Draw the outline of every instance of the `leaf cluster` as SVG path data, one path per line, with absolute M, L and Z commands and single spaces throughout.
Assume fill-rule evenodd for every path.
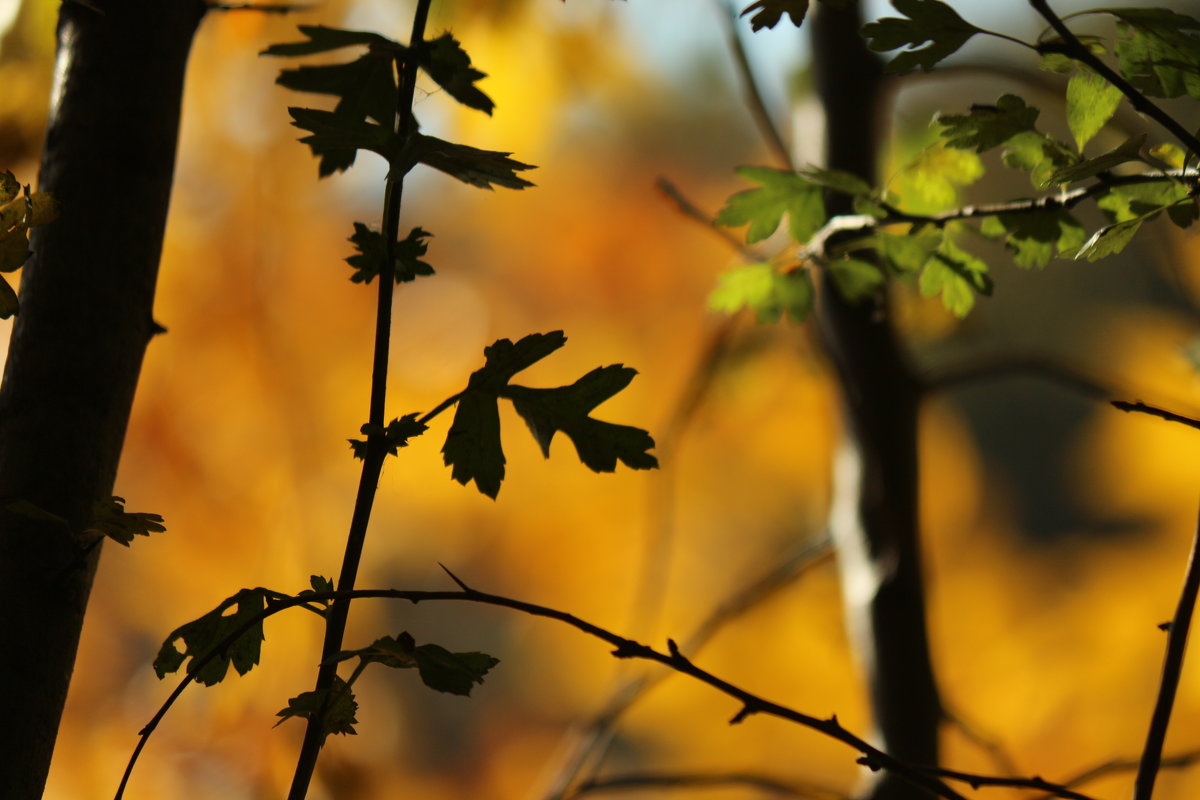
M 125 499 L 116 495 L 107 500 L 97 501 L 93 506 L 93 519 L 89 527 L 85 532 L 106 536 L 128 548 L 136 536 L 148 536 L 152 533 L 166 532 L 163 516 L 157 514 L 142 512 L 127 512 L 124 507 Z
M 0 273 L 13 272 L 22 266 L 30 255 L 28 234 L 30 228 L 53 221 L 57 214 L 57 209 L 53 198 L 46 192 L 32 192 L 29 185 L 22 186 L 10 171 L 0 172 Z M 18 312 L 19 304 L 15 291 L 8 281 L 0 276 L 0 319 L 8 319 Z

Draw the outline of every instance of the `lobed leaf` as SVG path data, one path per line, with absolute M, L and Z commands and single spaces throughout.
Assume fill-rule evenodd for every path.
M 1060 210 L 1047 210 L 1034 213 L 1010 214 L 986 218 L 981 225 L 981 231 L 985 236 L 1005 237 L 1007 247 L 1015 251 L 1014 262 L 1021 268 L 1045 268 L 1055 255 L 1073 255 L 1084 243 L 1087 237 L 1083 228 L 1068 212 Z
M 281 719 L 276 723 L 276 727 L 290 718 L 319 719 L 322 742 L 331 734 L 355 735 L 356 715 L 358 706 L 349 683 L 335 674 L 333 683 L 328 689 L 317 691 L 308 691 L 290 699 L 287 706 L 276 714 Z
M 809 0 L 757 0 L 744 9 L 739 16 L 743 17 L 752 13 L 751 22 L 752 30 L 756 32 L 764 28 L 773 29 L 785 14 L 789 16 L 793 25 L 797 27 L 801 26 L 809 7 Z
M 716 224 L 728 227 L 749 226 L 746 236 L 747 242 L 752 244 L 768 237 L 777 230 L 785 214 L 789 217 L 789 233 L 794 241 L 804 243 L 827 221 L 820 185 L 792 171 L 761 167 L 741 167 L 736 170 L 738 175 L 762 187 L 741 191 L 731 196 L 715 218 Z
M 107 536 L 122 545 L 128 547 L 136 536 L 148 536 L 152 533 L 166 532 L 163 516 L 154 513 L 136 512 L 127 512 L 124 508 L 125 498 L 113 496 L 108 500 L 96 501 L 93 505 L 93 520 L 84 532 Z
M 451 143 L 438 138 L 417 133 L 410 144 L 406 146 L 398 159 L 402 170 L 406 170 L 416 163 L 423 163 L 468 184 L 491 190 L 494 185 L 518 190 L 534 185 L 529 181 L 517 176 L 517 172 L 536 168 L 510 158 L 510 153 L 485 150 L 464 145 Z
M 371 230 L 365 223 L 354 222 L 355 233 L 347 240 L 355 245 L 357 254 L 344 259 L 355 271 L 351 278 L 354 283 L 369 283 L 385 269 L 387 259 L 385 238 L 381 232 Z M 393 274 L 396 283 L 414 281 L 417 277 L 435 274 L 433 268 L 420 258 L 426 254 L 428 247 L 426 240 L 433 235 L 418 226 L 412 229 L 406 238 L 396 243 Z
M 360 661 L 358 672 L 373 662 L 397 669 L 416 668 L 425 686 L 441 692 L 468 696 L 475 684 L 482 684 L 487 673 L 499 663 L 498 659 L 481 652 L 451 652 L 436 644 L 416 645 L 412 636 L 405 631 L 397 636 L 385 636 L 374 641 L 370 646 L 357 650 L 341 652 L 334 657 L 337 662 L 357 657 Z
M 886 17 L 863 26 L 862 33 L 871 49 L 879 53 L 904 48 L 908 48 L 892 58 L 885 68 L 889 73 L 906 74 L 919 69 L 928 72 L 939 62 L 960 49 L 973 35 L 984 31 L 964 21 L 950 6 L 938 0 L 892 0 L 892 6 L 906 17 Z
M 154 670 L 160 679 L 179 670 L 186 660 L 192 659 L 192 669 L 226 639 L 266 608 L 266 588 L 241 590 L 205 615 L 174 630 L 165 640 L 154 662 Z M 238 674 L 245 674 L 258 663 L 264 634 L 261 620 L 251 626 L 223 651 L 217 653 L 195 673 L 194 679 L 207 687 L 224 680 L 231 662 Z M 184 650 L 178 650 L 176 642 L 182 642 Z
M 1141 91 L 1151 96 L 1169 98 L 1185 95 L 1200 100 L 1200 20 L 1163 8 L 1109 8 L 1102 11 L 1117 17 L 1120 35 L 1115 50 L 1121 72 Z
M 495 104 L 486 94 L 476 87 L 475 83 L 487 75 L 472 66 L 470 57 L 450 33 L 446 33 L 436 39 L 425 42 L 416 52 L 420 65 L 437 84 L 461 104 L 491 115 Z
M 338 29 L 320 25 L 299 25 L 299 32 L 306 37 L 307 41 L 271 45 L 259 54 L 270 56 L 300 56 L 311 55 L 352 46 L 366 46 L 393 51 L 404 51 L 404 46 L 377 33 Z
M 709 310 L 732 314 L 747 308 L 753 310 L 760 323 L 776 322 L 785 315 L 794 322 L 802 322 L 812 309 L 814 293 L 810 277 L 806 271 L 779 272 L 771 263 L 760 262 L 740 266 L 719 275 L 717 287 L 709 294 L 708 304 Z
M 946 238 L 922 269 L 918 284 L 921 294 L 926 297 L 940 296 L 944 307 L 959 318 L 965 317 L 974 306 L 976 294 L 991 295 L 992 282 L 989 276 L 986 264 L 976 257 L 958 247 Z
M 866 261 L 849 257 L 843 257 L 829 262 L 827 270 L 842 296 L 852 303 L 859 302 L 878 293 L 885 283 L 885 276 L 878 266 Z
M 361 426 L 360 432 L 368 436 L 377 435 L 383 436 L 386 455 L 398 455 L 398 449 L 408 445 L 408 440 L 422 434 L 428 428 L 425 424 L 417 420 L 418 413 L 411 413 L 392 421 L 385 427 L 368 423 Z M 368 440 L 349 439 L 354 458 L 365 459 L 368 449 Z
M 938 115 L 935 121 L 942 129 L 940 136 L 948 147 L 963 149 L 972 149 L 978 154 L 1004 144 L 1018 134 L 1036 129 L 1035 124 L 1040 112 L 1037 108 L 1026 105 L 1021 98 L 1011 94 L 1005 94 L 998 99 L 995 105 L 973 105 L 968 114 L 952 115 Z

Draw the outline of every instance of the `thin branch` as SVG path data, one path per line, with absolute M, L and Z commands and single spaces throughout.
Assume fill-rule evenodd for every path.
M 1070 800 L 1094 800 L 1090 796 L 1070 789 L 1065 786 L 1047 781 L 1041 777 L 1023 778 L 985 776 L 941 768 L 928 768 L 927 772 L 948 780 L 961 781 L 976 789 L 987 787 L 1003 787 L 1042 790 L 1054 797 L 1068 798 Z
M 1200 154 L 1200 140 L 1183 125 L 1151 100 L 1089 50 L 1049 6 L 1047 0 L 1029 0 L 1030 4 L 1061 37 L 1067 55 L 1085 64 L 1122 93 L 1136 110 L 1153 119 L 1166 129 L 1192 154 Z M 1042 44 L 1039 49 L 1043 52 L 1049 52 L 1052 47 Z
M 946 722 L 958 729 L 964 738 L 985 752 L 995 763 L 1000 770 L 1011 775 L 1018 774 L 1018 769 L 1015 762 L 1010 754 L 999 741 L 983 733 L 963 719 L 959 714 L 949 711 L 943 702 L 942 714 Z
M 849 800 L 847 795 L 831 788 L 812 784 L 795 782 L 753 773 L 739 772 L 705 774 L 700 773 L 628 773 L 590 779 L 580 784 L 571 797 L 605 792 L 626 791 L 648 788 L 663 789 L 717 788 L 728 787 L 748 787 L 778 794 L 816 800 Z
M 274 603 L 246 620 L 205 655 L 190 662 L 187 675 L 140 733 L 140 739 L 128 764 L 116 796 L 120 800 L 135 763 L 149 737 L 184 690 L 213 658 L 225 652 L 247 632 L 267 619 L 289 608 L 315 602 L 344 602 L 352 599 L 381 598 L 403 599 L 412 602 L 454 600 L 509 608 L 529 615 L 556 620 L 612 645 L 614 656 L 621 659 L 634 658 L 658 663 L 705 684 L 738 701 L 741 707 L 730 721 L 736 724 L 755 714 L 772 716 L 801 725 L 843 743 L 861 754 L 858 762 L 873 770 L 885 769 L 946 800 L 967 800 L 940 778 L 941 771 L 913 765 L 895 758 L 842 726 L 836 716 L 822 719 L 773 702 L 722 679 L 698 666 L 682 653 L 674 640 L 668 640 L 665 653 L 635 640 L 629 639 L 568 613 L 547 607 L 477 590 L 469 587 L 457 591 L 371 590 L 311 592 Z M 978 785 L 1001 786 L 1036 786 L 1075 800 L 1092 800 L 1087 797 L 1036 779 L 993 778 L 944 770 L 948 778 Z
M 1114 389 L 1082 370 L 1046 357 L 1034 355 L 1004 355 L 999 357 L 971 359 L 970 363 L 933 372 L 922 377 L 923 389 L 928 392 L 936 392 L 979 381 L 1026 375 L 1039 377 L 1056 382 L 1085 396 L 1097 399 L 1106 399 L 1114 394 Z
M 753 120 L 760 133 L 779 162 L 794 171 L 796 167 L 790 150 L 767 108 L 738 27 L 738 12 L 729 0 L 718 0 L 719 9 L 729 45 L 744 93 L 744 98 Z
M 1184 583 L 1173 619 L 1168 629 L 1168 641 L 1159 691 L 1135 781 L 1133 800 L 1150 800 L 1161 761 L 1161 755 L 1182 669 L 1188 634 L 1200 584 L 1200 520 L 1198 520 L 1186 571 Z
M 686 648 L 693 652 L 699 651 L 727 624 L 764 601 L 814 568 L 831 561 L 834 553 L 827 533 L 812 543 L 797 549 L 791 556 L 774 561 L 772 567 L 755 580 L 742 587 L 713 609 L 686 640 Z M 543 796 L 545 800 L 562 800 L 569 795 L 571 782 L 582 772 L 588 761 L 601 758 L 617 720 L 647 691 L 673 673 L 666 671 L 651 674 L 643 673 L 618 686 L 577 737 L 574 750 Z
M 693 203 L 668 179 L 660 176 L 655 183 L 660 192 L 673 202 L 682 214 L 709 229 L 748 261 L 763 261 L 763 256 L 743 243 L 742 239 L 727 228 L 716 224 L 713 217 L 709 216 Z
M 1063 786 L 1073 788 L 1111 774 L 1116 773 L 1136 771 L 1140 763 L 1140 759 L 1113 759 L 1088 769 L 1063 782 Z M 1194 750 L 1163 758 L 1160 763 L 1160 769 L 1183 769 L 1200 762 L 1200 750 Z M 1034 800 L 1049 800 L 1055 795 L 1042 795 Z
M 1127 412 L 1136 412 L 1158 417 L 1166 420 L 1180 423 L 1193 428 L 1200 428 L 1200 420 L 1198 420 L 1140 402 L 1112 401 L 1111 405 L 1120 410 Z

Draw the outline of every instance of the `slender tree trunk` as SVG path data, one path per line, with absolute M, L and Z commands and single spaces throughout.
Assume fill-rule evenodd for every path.
M 0 393 L 0 581 L 6 593 L 0 612 L 0 679 L 4 724 L 0 726 L 0 792 L 6 800 L 36 800 L 44 788 L 100 546 L 78 535 L 91 520 L 93 502 L 110 496 L 144 351 L 156 328 L 151 312 L 172 179 L 185 66 L 192 37 L 206 7 L 198 0 L 90 0 L 91 8 L 73 0 L 64 0 L 60 14 L 56 79 L 39 187 L 54 194 L 60 206 L 59 220 L 36 230 L 20 286 L 20 304 Z M 68 527 L 8 509 L 18 499 L 67 521 Z
M 937 764 L 941 708 L 929 654 L 917 519 L 918 462 L 917 453 L 918 385 L 897 340 L 885 303 L 850 305 L 827 280 L 822 282 L 819 315 L 826 344 L 839 381 L 846 429 L 835 468 L 831 531 L 837 547 L 852 641 L 867 674 L 876 733 L 882 748 L 894 756 L 918 764 Z M 812 24 L 817 85 L 826 111 L 827 165 L 875 181 L 880 71 L 878 59 L 865 48 L 857 32 L 861 24 L 856 4 L 839 11 L 828 4 L 817 7 Z M 888 774 L 881 774 L 868 791 L 872 800 L 905 800 L 929 795 Z M 848 203 L 835 199 L 830 213 L 851 213 Z

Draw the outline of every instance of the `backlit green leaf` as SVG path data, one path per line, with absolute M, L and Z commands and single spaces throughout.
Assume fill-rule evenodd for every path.
M 1103 10 L 1118 18 L 1119 37 L 1115 49 L 1121 71 L 1139 90 L 1151 96 L 1171 98 L 1186 95 L 1200 100 L 1200 20 L 1163 8 L 1114 8 Z
M 1123 96 L 1119 89 L 1089 69 L 1081 69 L 1072 76 L 1068 84 L 1066 95 L 1068 125 L 1078 148 L 1082 152 L 1085 145 L 1113 116 Z
M 1003 144 L 1019 133 L 1033 130 L 1040 110 L 1026 105 L 1022 99 L 1014 95 L 1007 94 L 1000 97 L 994 106 L 973 105 L 967 115 L 939 115 L 935 120 L 942 128 L 941 137 L 948 147 L 974 150 L 981 153 Z
M 1077 259 L 1085 259 L 1091 262 L 1096 261 L 1106 256 L 1120 252 L 1128 245 L 1142 225 L 1146 218 L 1142 217 L 1118 222 L 1100 229 L 1081 247 L 1076 256 Z
M 940 141 L 922 150 L 913 161 L 899 171 L 891 186 L 904 198 L 907 208 L 917 213 L 940 211 L 954 206 L 957 202 L 959 188 L 975 182 L 985 173 L 980 157 L 970 150 L 944 146 Z
M 981 226 L 981 232 L 989 236 L 1003 236 L 1008 247 L 1015 251 L 1014 262 L 1022 268 L 1045 268 L 1055 255 L 1073 255 L 1087 238 L 1084 229 L 1068 212 L 1059 210 L 1009 214 L 985 219 Z
M 852 302 L 858 302 L 877 293 L 884 284 L 884 276 L 878 266 L 862 260 L 846 257 L 829 261 L 827 268 L 830 275 L 843 297 Z
M 974 306 L 976 294 L 990 295 L 993 286 L 985 263 L 974 256 L 962 250 L 947 239 L 924 266 L 921 272 L 918 285 L 923 296 L 931 297 L 940 295 L 944 306 L 953 314 L 961 318 L 966 316 Z
M 784 315 L 796 322 L 802 322 L 811 310 L 813 301 L 813 291 L 811 279 L 805 271 L 782 273 L 769 263 L 754 263 L 737 267 L 718 276 L 718 286 L 709 294 L 708 307 L 714 311 L 733 314 L 745 308 L 754 310 L 759 323 L 774 322 Z
M 1046 179 L 1050 185 L 1071 183 L 1089 178 L 1112 169 L 1117 166 L 1134 161 L 1142 161 L 1141 150 L 1148 136 L 1142 133 L 1128 139 L 1116 148 L 1102 155 L 1068 166 L 1057 169 Z
M 736 174 L 762 187 L 741 191 L 731 196 L 716 217 L 716 224 L 729 227 L 749 226 L 746 237 L 747 242 L 752 244 L 773 235 L 786 213 L 789 218 L 789 233 L 796 242 L 805 243 L 825 222 L 825 209 L 820 187 L 812 181 L 789 170 L 781 170 L 763 167 L 740 167 Z

